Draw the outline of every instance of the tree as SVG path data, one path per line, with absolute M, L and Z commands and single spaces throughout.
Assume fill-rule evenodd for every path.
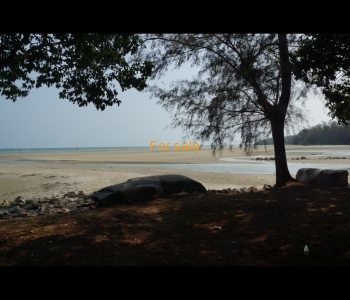
M 127 61 L 128 56 L 133 56 L 142 45 L 142 41 L 137 35 L 131 34 L 29 34 L 0 34 L 0 94 L 15 102 L 18 97 L 26 97 L 32 88 L 40 88 L 43 84 L 49 87 L 53 85 L 60 90 L 59 97 L 77 104 L 81 107 L 93 103 L 98 110 L 114 104 L 120 105 L 121 101 L 117 97 L 116 81 L 118 82 L 122 91 L 132 88 L 142 91 L 146 86 L 146 81 L 152 72 L 153 64 L 147 61 L 135 60 L 131 65 Z M 36 76 L 35 80 L 31 76 Z
M 236 133 L 240 133 L 242 142 L 240 146 L 249 154 L 259 141 L 267 137 L 272 133 L 274 144 L 276 171 L 276 186 L 281 186 L 290 181 L 294 181 L 288 170 L 284 139 L 285 124 L 289 129 L 300 121 L 305 120 L 303 111 L 294 105 L 295 101 L 304 97 L 307 89 L 298 87 L 292 77 L 292 67 L 289 60 L 289 45 L 294 39 L 294 35 L 278 34 L 158 34 L 142 36 L 150 47 L 150 51 L 145 48 L 138 56 L 151 61 L 156 65 L 152 78 L 158 78 L 172 65 L 177 69 L 186 62 L 191 62 L 191 66 L 198 66 L 200 70 L 197 77 L 190 80 L 180 80 L 173 83 L 171 89 L 167 90 L 156 85 L 149 88 L 153 97 L 157 97 L 165 109 L 171 112 L 175 110 L 172 127 L 182 127 L 197 139 L 206 140 L 212 139 L 213 155 L 217 150 L 221 151 L 227 141 L 232 142 Z
M 326 106 L 330 111 L 329 115 L 333 118 L 338 118 L 338 124 L 347 124 L 350 119 L 350 34 L 304 34 L 298 40 L 298 45 L 295 51 L 291 54 L 291 59 L 293 63 L 293 73 L 297 79 L 300 79 L 309 84 L 313 84 L 321 88 L 326 100 Z
M 305 128 L 296 135 L 288 137 L 289 140 L 292 140 L 292 143 L 296 145 L 350 145 L 350 125 L 341 124 L 341 126 L 334 121 L 329 121 L 328 124 L 323 121 L 322 123 L 307 129 Z

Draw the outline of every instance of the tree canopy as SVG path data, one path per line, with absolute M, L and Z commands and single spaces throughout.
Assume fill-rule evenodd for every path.
M 348 124 L 350 117 L 350 34 L 306 34 L 299 37 L 296 50 L 292 53 L 291 58 L 293 65 L 293 72 L 297 80 L 298 78 L 309 84 L 313 84 L 321 88 L 326 100 L 326 106 L 330 111 L 330 117 L 338 119 L 338 123 Z
M 293 179 L 290 174 L 287 165 L 284 142 L 284 132 L 285 124 L 289 129 L 305 117 L 303 110 L 294 105 L 296 101 L 305 97 L 307 89 L 296 84 L 291 73 L 292 67 L 289 60 L 290 44 L 294 42 L 295 35 L 277 34 L 156 34 L 142 36 L 151 49 L 142 49 L 138 56 L 155 63 L 155 68 L 152 78 L 159 77 L 170 67 L 180 68 L 184 63 L 188 62 L 200 68 L 198 75 L 191 80 L 180 80 L 173 83 L 169 90 L 155 85 L 150 87 L 151 95 L 159 99 L 160 104 L 170 112 L 174 112 L 172 126 L 176 127 L 180 126 L 196 138 L 202 140 L 211 140 L 212 151 L 222 150 L 226 142 L 232 142 L 237 133 L 241 138 L 241 145 L 248 153 L 258 145 L 259 140 L 272 134 L 275 146 L 276 180 L 276 185 L 279 186 Z
M 128 57 L 133 56 L 142 45 L 142 41 L 137 34 L 37 34 L 27 33 L 25 34 L 0 34 L 0 89 L 1 95 L 15 102 L 20 97 L 26 97 L 32 88 L 39 88 L 43 85 L 55 87 L 60 90 L 59 97 L 77 104 L 81 107 L 93 103 L 97 109 L 103 110 L 108 106 L 122 103 L 118 96 L 117 89 L 125 90 L 134 88 L 140 91 L 146 87 L 146 81 L 152 73 L 153 65 L 148 61 L 134 60 L 132 64 L 128 62 Z M 120 87 L 115 86 L 117 82 Z

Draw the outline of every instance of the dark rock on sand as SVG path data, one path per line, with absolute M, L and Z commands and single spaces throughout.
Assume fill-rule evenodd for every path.
M 96 192 L 91 195 L 92 199 L 102 205 L 106 205 L 114 203 L 127 202 L 134 202 L 150 200 L 164 196 L 168 196 L 182 192 L 194 193 L 193 192 L 203 193 L 207 192 L 206 188 L 200 183 L 191 179 L 191 178 L 185 176 L 173 174 L 165 175 L 150 176 L 130 179 L 126 182 L 106 187 Z
M 329 185 L 341 187 L 348 187 L 348 176 L 349 172 L 346 170 L 337 170 L 325 169 L 325 170 L 313 168 L 303 168 L 299 169 L 296 175 L 296 179 L 301 182 L 312 184 L 321 185 Z

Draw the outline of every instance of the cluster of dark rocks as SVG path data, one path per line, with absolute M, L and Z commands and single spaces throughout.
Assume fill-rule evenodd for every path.
M 275 157 L 255 157 L 257 158 L 253 158 L 250 160 L 261 161 L 274 161 L 275 159 Z M 318 160 L 336 159 L 350 159 L 350 157 L 319 157 Z M 289 158 L 292 160 L 303 160 L 308 159 L 304 156 L 300 156 L 302 157 L 295 157 Z M 315 160 L 316 159 L 310 158 L 311 160 Z
M 275 159 L 275 157 L 263 157 L 265 158 L 259 157 L 255 157 L 257 158 L 253 158 L 250 160 L 260 161 L 264 161 L 262 160 L 267 161 L 274 161 Z
M 54 214 L 63 213 L 72 213 L 89 209 L 93 209 L 96 208 L 96 202 L 88 196 L 81 191 L 77 194 L 74 192 L 70 192 L 66 194 L 62 197 L 54 196 L 52 198 L 24 199 L 20 195 L 12 202 L 6 201 L 0 205 L 0 219 L 4 219 L 24 217 L 31 217 Z
M 303 160 L 308 159 L 304 156 L 300 156 L 302 157 L 294 157 L 290 159 L 292 160 Z
M 319 157 L 318 160 L 336 159 L 350 159 L 350 157 L 332 157 L 328 156 L 330 157 Z M 291 158 L 291 160 L 299 160 L 308 159 L 304 156 L 299 157 Z M 309 158 L 312 160 L 316 160 L 317 159 Z
M 320 159 L 326 160 L 329 159 L 350 159 L 350 157 L 323 157 L 321 158 L 321 157 L 317 159 Z

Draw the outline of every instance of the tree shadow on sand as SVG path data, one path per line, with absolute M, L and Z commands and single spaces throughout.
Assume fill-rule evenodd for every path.
M 350 189 L 307 185 L 299 183 L 292 183 L 281 188 L 235 195 L 196 194 L 165 198 L 133 204 L 120 204 L 72 214 L 48 216 L 35 218 L 4 220 L 0 221 L 0 266 L 7 266 L 248 266 L 350 266 Z M 305 244 L 311 249 L 309 255 L 305 255 L 303 251 Z

